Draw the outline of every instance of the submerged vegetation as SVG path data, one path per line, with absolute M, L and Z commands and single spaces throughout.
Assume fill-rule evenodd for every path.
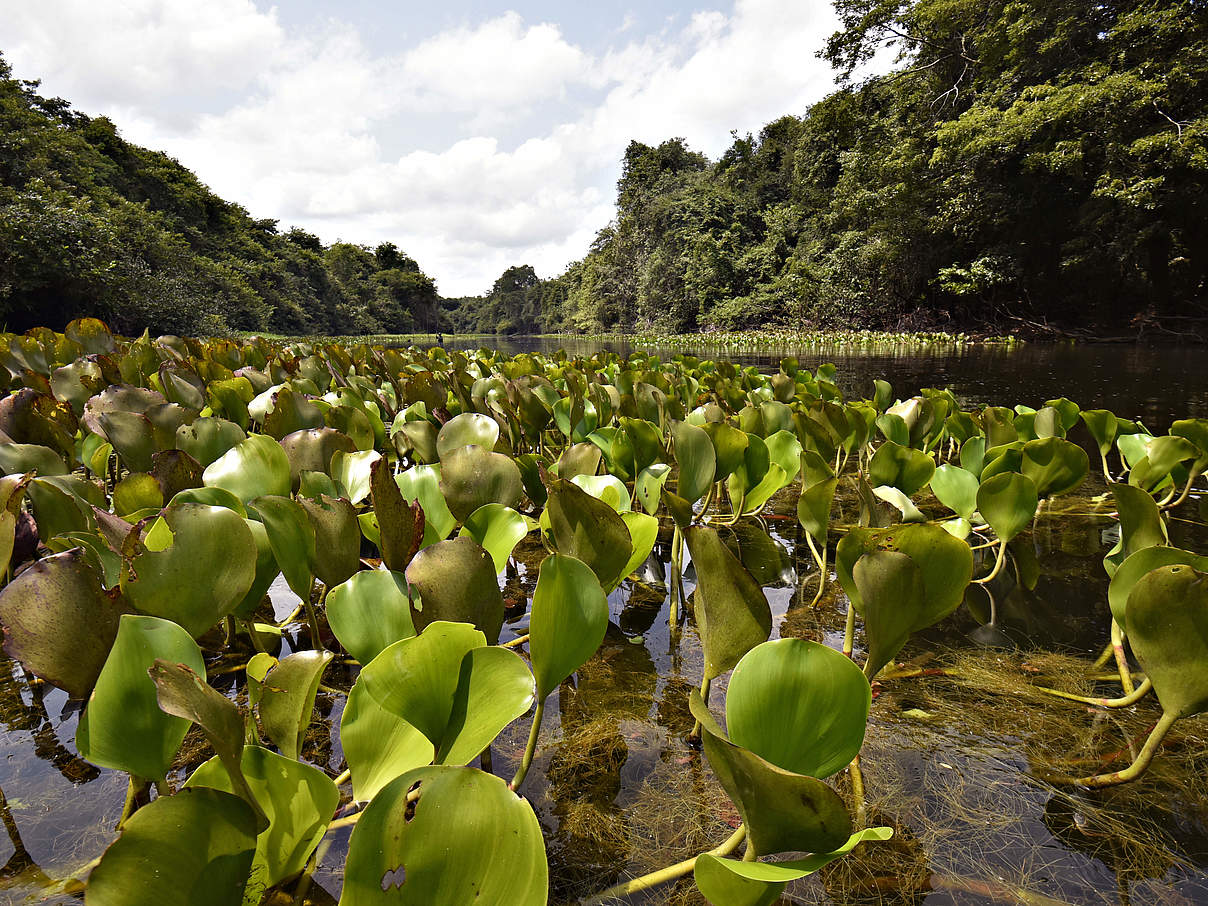
M 54 877 L 32 863 L 8 803 L 1 808 L 15 851 L 2 883 L 32 897 L 105 904 L 333 902 L 321 884 L 333 875 L 341 904 L 697 902 L 767 905 L 817 887 L 842 904 L 944 889 L 971 902 L 1050 903 L 1077 884 L 1045 882 L 1035 854 L 993 856 L 988 847 L 1039 791 L 1050 797 L 1044 823 L 1075 849 L 1110 850 L 1120 889 L 1203 859 L 1147 825 L 1153 782 L 1207 814 L 1201 778 L 1207 750 L 1199 714 L 1208 708 L 1208 561 L 1203 533 L 1208 420 L 1177 419 L 1163 435 L 1106 410 L 1084 410 L 1067 398 L 967 411 L 948 389 L 899 400 L 884 380 L 864 399 L 844 399 L 832 365 L 809 370 L 787 357 L 774 374 L 694 357 L 522 355 L 356 345 L 113 336 L 101 322 L 81 319 L 64 330 L 3 335 L 0 414 L 0 537 L 6 569 L 0 612 L 16 710 L 49 727 L 48 702 L 80 709 L 73 750 L 51 733 L 39 744 L 77 778 L 126 776 L 126 797 L 111 783 L 116 834 L 97 859 L 82 851 Z M 1027 604 L 1057 525 L 1065 547 L 1109 536 L 1107 598 L 1072 616 L 1101 657 L 1013 652 L 1008 615 L 1038 622 L 1056 618 Z M 927 836 L 963 821 L 964 857 L 933 865 Z M 673 669 L 655 671 L 648 638 L 666 638 Z M 639 794 L 620 796 L 622 772 L 647 764 Z M 982 649 L 950 653 L 944 640 L 966 633 Z M 55 811 L 59 830 L 79 834 L 70 806 Z

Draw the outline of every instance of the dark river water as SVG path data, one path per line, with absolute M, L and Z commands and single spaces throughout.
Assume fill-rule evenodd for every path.
M 988 586 L 972 589 L 955 615 L 913 638 L 901 656 L 938 675 L 885 681 L 876 693 L 862 763 L 870 821 L 893 826 L 895 838 L 789 887 L 782 902 L 843 906 L 1086 906 L 1208 905 L 1208 720 L 1182 720 L 1142 781 L 1095 793 L 1045 782 L 1046 771 L 1084 773 L 1122 768 L 1159 714 L 1154 700 L 1111 713 L 1045 695 L 1037 685 L 1110 697 L 1120 686 L 1087 677 L 1087 667 L 1107 640 L 1109 620 L 1102 557 L 1115 539 L 1110 497 L 1095 469 L 1080 493 L 1061 498 L 1012 544 L 1012 565 Z M 566 904 L 622 880 L 694 855 L 725 840 L 739 820 L 698 752 L 689 744 L 688 692 L 699 685 L 703 658 L 693 624 L 671 627 L 663 573 L 669 560 L 668 528 L 640 580 L 627 580 L 610 596 L 611 624 L 601 651 L 549 700 L 535 764 L 523 789 L 544 826 L 551 871 L 551 904 Z M 680 351 L 774 368 L 781 356 L 795 353 L 805 368 L 833 361 L 839 386 L 849 395 L 870 395 L 873 377 L 887 379 L 902 398 L 925 386 L 952 388 L 967 404 L 1038 405 L 1057 395 L 1144 421 L 1151 431 L 1163 432 L 1173 418 L 1208 415 L 1208 357 L 1201 348 L 1026 346 L 867 353 L 839 350 L 641 350 L 665 356 Z M 81 902 L 77 896 L 42 899 L 45 879 L 65 877 L 104 851 L 122 807 L 126 777 L 81 762 L 73 747 L 79 703 L 30 683 L 8 661 L 0 674 L 0 785 L 6 798 L 0 847 L 0 903 Z M 819 577 L 795 519 L 796 488 L 774 497 L 763 521 L 742 520 L 731 539 L 763 584 L 774 615 L 773 636 L 809 638 L 839 647 L 847 603 L 832 575 L 817 607 L 810 606 Z M 336 775 L 343 767 L 337 728 L 356 667 L 330 667 L 303 757 Z M 349 829 L 330 836 L 305 903 L 332 906 L 338 900 Z M 1171 544 L 1208 552 L 1203 501 L 1194 496 L 1171 519 Z M 505 601 L 530 598 L 543 550 L 531 535 L 516 551 L 517 573 L 504 584 Z M 524 747 L 529 722 L 521 718 L 494 745 L 493 771 L 509 778 Z M 634 896 L 625 902 L 658 906 L 704 904 L 689 880 Z M 524 337 L 499 341 L 505 351 L 589 353 L 601 345 Z M 207 756 L 193 733 L 171 781 L 177 785 Z M 854 520 L 854 499 L 841 489 L 833 515 L 838 529 Z M 246 701 L 240 672 L 212 679 L 233 698 Z M 279 580 L 273 603 L 280 617 L 297 602 Z M 527 631 L 522 607 L 505 626 L 504 641 Z M 285 651 L 308 642 L 303 626 L 285 634 Z M 207 665 L 212 677 L 242 659 L 238 655 Z M 725 682 L 714 685 L 714 709 L 723 701 Z

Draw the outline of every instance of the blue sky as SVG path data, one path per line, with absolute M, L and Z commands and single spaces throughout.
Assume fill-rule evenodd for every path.
M 65 97 L 86 113 L 110 115 L 127 139 L 172 153 L 220 194 L 263 216 L 311 229 L 327 241 L 395 242 L 418 260 L 447 296 L 484 292 L 505 267 L 526 262 L 548 277 L 585 252 L 594 234 L 612 218 L 620 157 L 631 138 L 652 143 L 677 135 L 713 157 L 725 150 L 732 129 L 744 134 L 785 113 L 800 113 L 833 88 L 832 73 L 814 54 L 836 26 L 830 4 L 821 0 L 717 0 L 713 4 L 653 0 L 643 3 L 468 2 L 392 3 L 293 0 L 275 5 L 249 0 L 49 0 L 0 0 L 0 47 L 20 78 L 42 78 L 45 92 Z

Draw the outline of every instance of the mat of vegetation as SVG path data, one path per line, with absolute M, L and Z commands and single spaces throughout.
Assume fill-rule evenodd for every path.
M 1205 854 L 1137 826 L 1139 813 L 1204 814 L 1202 712 L 1208 709 L 1208 543 L 1203 535 L 1208 418 L 1177 419 L 1165 433 L 1065 398 L 967 412 L 945 389 L 902 400 L 881 380 L 866 399 L 843 399 L 831 365 L 808 370 L 786 357 L 774 374 L 688 357 L 503 355 L 351 345 L 115 336 L 98 320 L 75 321 L 60 333 L 5 334 L 0 349 L 0 539 L 5 567 L 0 616 L 13 673 L 5 689 L 32 715 L 57 693 L 81 710 L 69 750 L 55 738 L 52 757 L 82 773 L 126 778 L 113 803 L 116 828 L 81 828 L 68 796 L 49 819 L 61 836 L 101 832 L 108 846 L 52 877 L 31 860 L 8 802 L 2 812 L 14 850 L 0 883 L 23 896 L 97 905 L 332 903 L 316 874 L 336 877 L 340 904 L 653 903 L 773 904 L 783 896 L 844 903 L 941 892 L 967 902 L 1054 903 L 1025 849 L 1006 867 L 991 845 L 1026 791 L 1050 790 L 1044 821 L 1075 848 L 1109 846 L 1126 902 L 1131 879 L 1167 877 L 1171 895 Z M 1090 655 L 1015 652 L 1006 616 L 1042 577 L 1034 547 L 1056 525 L 1066 540 L 1106 537 L 1103 595 L 1072 615 Z M 661 722 L 677 740 L 660 748 L 661 778 L 617 813 L 615 785 L 629 746 L 639 749 L 656 681 Z M 931 868 L 920 841 L 939 804 L 976 813 L 959 868 Z M 636 682 L 625 660 L 665 629 L 674 666 Z M 959 762 L 1026 738 L 1029 763 L 998 763 L 993 780 Z M 912 779 L 908 754 L 953 744 L 959 753 L 940 778 Z M 952 651 L 940 641 L 964 620 L 979 648 Z M 561 714 L 553 737 L 545 713 L 552 701 Z M 273 607 L 292 591 L 293 612 Z

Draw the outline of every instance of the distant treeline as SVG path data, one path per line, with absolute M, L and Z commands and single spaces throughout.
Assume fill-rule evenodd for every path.
M 240 330 L 327 334 L 424 331 L 437 328 L 441 309 L 435 285 L 415 261 L 387 242 L 372 249 L 346 243 L 324 246 L 316 236 L 299 229 L 278 233 L 276 221 L 253 219 L 244 208 L 215 196 L 195 175 L 168 156 L 123 141 L 110 119 L 76 113 L 66 101 L 39 96 L 36 82 L 14 80 L 10 66 L 0 56 L 0 325 L 11 331 L 44 326 L 60 329 L 74 317 L 97 316 L 122 333 L 212 334 Z
M 450 317 L 463 329 L 554 330 L 737 328 L 772 323 L 805 326 L 1012 328 L 1050 324 L 1104 330 L 1139 322 L 1179 331 L 1208 310 L 1208 1 L 1191 0 L 836 0 L 843 26 L 823 52 L 845 80 L 889 40 L 902 52 L 896 72 L 837 90 L 800 117 L 784 116 L 754 136 L 738 136 L 719 160 L 711 162 L 675 138 L 654 147 L 633 142 L 625 153 L 616 220 L 598 235 L 586 257 L 552 280 L 537 281 L 530 268 L 512 268 L 482 300 L 459 300 Z
M 1054 325 L 1107 331 L 1135 323 L 1179 332 L 1208 318 L 1208 0 L 834 0 L 843 26 L 822 52 L 840 74 L 841 88 L 798 116 L 781 117 L 711 161 L 677 137 L 654 146 L 631 142 L 624 157 L 616 218 L 564 274 L 543 280 L 527 265 L 508 268 L 485 296 L 439 300 L 433 282 L 395 246 L 324 245 L 298 229 L 285 232 L 214 195 L 170 157 L 125 143 L 105 118 L 89 118 L 15 80 L 0 57 L 0 316 L 9 330 L 96 314 L 123 332 L 205 333 L 231 329 L 323 334 L 443 330 L 486 332 L 737 329 L 762 325 L 972 329 Z M 852 74 L 888 44 L 898 47 L 900 65 L 890 74 L 852 84 Z

